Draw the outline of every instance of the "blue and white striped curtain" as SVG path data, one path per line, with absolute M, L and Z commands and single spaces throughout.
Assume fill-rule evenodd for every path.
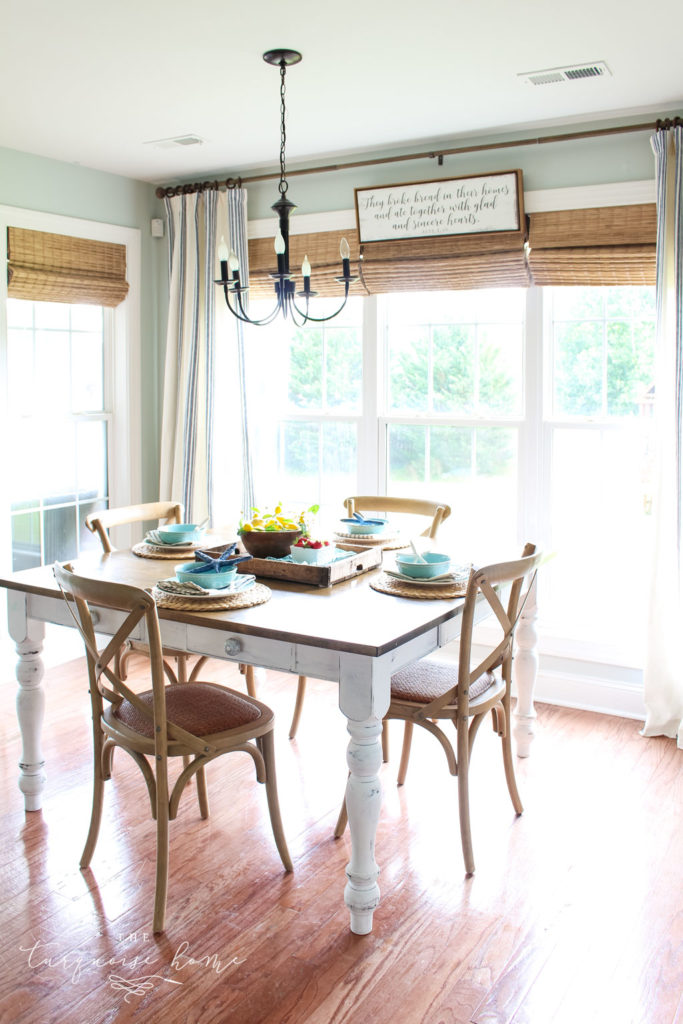
M 643 735 L 677 737 L 678 747 L 683 748 L 683 675 L 680 658 L 680 639 L 683 628 L 683 125 L 656 132 L 652 139 L 656 170 L 658 232 L 657 239 L 657 345 L 656 354 L 657 488 L 655 498 L 655 543 L 644 695 L 647 714 Z
M 241 419 L 233 447 L 245 468 L 238 478 L 235 506 L 239 507 L 245 499 L 254 502 L 250 492 L 243 498 L 241 488 L 249 485 L 251 477 L 248 443 L 248 429 L 244 380 L 243 338 L 232 322 L 229 327 L 236 369 L 217 391 L 216 372 L 216 312 L 225 302 L 214 281 L 218 277 L 217 248 L 222 234 L 239 255 L 243 281 L 248 274 L 248 258 L 246 237 L 246 192 L 236 188 L 227 195 L 211 190 L 166 199 L 168 220 L 170 293 L 164 384 L 161 446 L 160 498 L 178 500 L 184 504 L 188 521 L 200 521 L 208 517 L 213 525 L 216 518 L 214 484 L 216 479 L 215 452 L 215 424 L 216 402 L 226 400 L 229 383 L 231 400 L 238 397 Z M 227 521 L 224 513 L 218 516 L 221 523 Z

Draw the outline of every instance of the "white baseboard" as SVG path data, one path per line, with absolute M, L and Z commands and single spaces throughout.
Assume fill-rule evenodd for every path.
M 534 702 L 545 703 L 645 721 L 645 712 L 642 688 L 595 676 L 574 675 L 540 670 L 534 691 Z

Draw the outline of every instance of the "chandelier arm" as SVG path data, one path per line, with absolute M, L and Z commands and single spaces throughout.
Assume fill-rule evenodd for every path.
M 271 312 L 266 317 L 257 320 L 249 317 L 244 311 L 241 299 L 241 295 L 238 294 L 239 312 L 230 302 L 228 288 L 224 286 L 224 294 L 227 306 L 230 311 L 236 318 L 245 323 L 255 326 L 267 325 L 273 321 L 280 310 L 280 304 L 279 302 Z
M 311 321 L 317 323 L 325 322 L 334 318 L 342 311 L 346 304 L 348 299 L 348 285 L 345 289 L 345 296 L 339 308 L 334 312 L 324 317 L 315 317 L 311 315 L 306 310 L 305 314 L 296 304 L 292 298 L 292 304 L 297 313 L 304 318 L 304 322 Z

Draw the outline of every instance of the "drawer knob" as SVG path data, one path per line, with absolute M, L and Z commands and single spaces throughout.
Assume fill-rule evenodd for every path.
M 236 638 L 229 638 L 225 643 L 225 650 L 226 654 L 231 655 L 236 655 L 240 651 L 242 646 L 240 640 Z

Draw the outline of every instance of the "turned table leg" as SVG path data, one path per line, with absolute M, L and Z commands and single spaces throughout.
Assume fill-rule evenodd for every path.
M 16 702 L 17 714 L 22 741 L 22 755 L 19 763 L 20 773 L 18 785 L 24 795 L 26 811 L 36 811 L 42 808 L 42 792 L 45 784 L 44 763 L 41 747 L 41 733 L 45 702 L 44 691 L 41 684 L 44 672 L 41 656 L 45 631 L 44 623 L 26 618 L 26 599 L 24 595 L 9 593 L 8 598 L 9 632 L 15 642 L 19 658 L 16 668 L 16 676 L 19 686 Z
M 538 636 L 536 627 L 537 611 L 537 602 L 536 581 L 534 578 L 516 630 L 516 650 L 514 665 L 517 699 L 514 714 L 515 723 L 513 730 L 518 757 L 528 757 L 536 726 L 536 714 L 533 702 L 533 698 L 538 668 L 537 642 Z
M 380 739 L 382 731 L 382 720 L 372 717 L 363 722 L 348 721 L 347 729 L 351 737 L 347 750 L 347 761 L 349 773 L 346 790 L 346 802 L 352 845 L 351 859 L 346 868 L 347 882 L 344 895 L 346 905 L 349 909 L 351 931 L 360 935 L 367 934 L 372 930 L 373 914 L 380 900 L 380 891 L 377 882 L 379 871 L 375 858 L 375 840 L 381 805 L 381 787 L 378 774 L 382 761 L 382 749 Z

